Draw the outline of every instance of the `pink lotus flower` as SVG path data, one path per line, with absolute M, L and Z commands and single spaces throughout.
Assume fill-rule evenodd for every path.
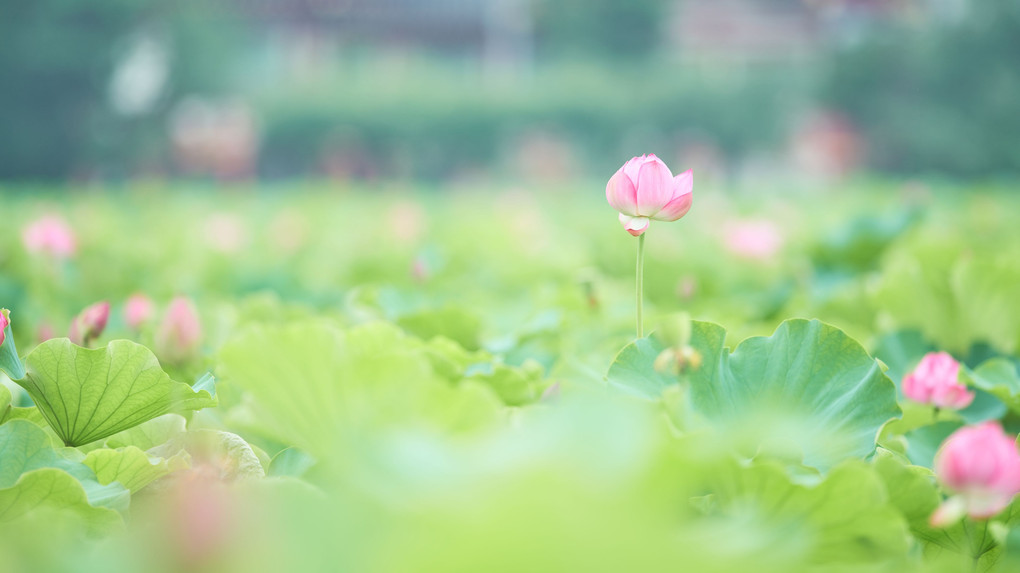
M 954 433 L 944 442 L 935 458 L 935 474 L 941 484 L 955 494 L 944 502 L 931 517 L 930 522 L 936 526 L 946 526 L 956 521 L 966 514 L 975 519 L 987 519 L 999 513 L 1010 504 L 1014 495 L 1020 492 L 1020 454 L 1017 450 L 1014 437 L 1004 433 L 998 422 L 990 421 L 977 426 L 961 428 Z
M 155 344 L 158 356 L 162 359 L 175 363 L 181 363 L 192 357 L 197 351 L 203 333 L 198 315 L 191 301 L 187 298 L 179 296 L 172 300 L 155 335 Z
M 5 338 L 5 331 L 10 323 L 9 316 L 9 311 L 6 309 L 0 309 L 0 346 L 2 346 L 4 342 Z
M 74 234 L 69 225 L 61 217 L 50 215 L 41 218 L 29 224 L 23 229 L 22 236 L 23 242 L 27 250 L 31 253 L 43 253 L 58 259 L 63 259 L 72 256 L 76 250 L 76 242 Z
M 152 317 L 154 309 L 152 301 L 144 294 L 136 293 L 129 297 L 125 304 L 125 321 L 130 329 L 137 331 Z
M 960 365 L 946 352 L 926 354 L 914 371 L 904 377 L 902 386 L 904 395 L 909 399 L 920 403 L 933 405 L 939 408 L 960 409 L 966 408 L 974 399 L 976 393 L 968 391 L 966 386 L 957 382 Z
M 88 342 L 100 336 L 105 328 L 109 317 L 110 309 L 110 304 L 106 301 L 102 301 L 89 306 L 82 310 L 76 318 L 71 322 L 69 337 L 72 342 L 79 345 L 87 345 Z
M 693 171 L 689 170 L 674 177 L 668 167 L 654 155 L 646 155 L 639 157 L 634 157 L 622 166 L 609 181 L 606 188 L 606 194 L 609 204 L 620 213 L 619 219 L 624 228 L 633 236 L 642 235 L 649 227 L 651 219 L 662 221 L 676 221 L 685 215 L 691 207 L 693 198 Z
M 740 256 L 752 259 L 766 259 L 777 253 L 783 242 L 783 238 L 778 228 L 772 222 L 764 220 L 757 221 L 744 221 L 732 223 L 726 227 L 725 245 L 730 252 Z

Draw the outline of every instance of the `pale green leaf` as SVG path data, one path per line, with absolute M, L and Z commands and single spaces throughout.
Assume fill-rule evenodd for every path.
M 161 368 L 155 356 L 145 347 L 127 340 L 114 340 L 103 349 L 87 349 L 73 344 L 66 338 L 48 340 L 34 349 L 26 359 L 28 375 L 19 382 L 28 392 L 49 424 L 67 445 L 84 445 L 110 436 L 168 412 L 199 409 L 217 405 L 217 400 L 206 390 L 196 392 L 189 385 L 173 381 Z
M 864 457 L 874 451 L 879 430 L 887 421 L 900 415 L 894 386 L 860 344 L 835 327 L 816 321 L 796 319 L 783 322 L 772 336 L 746 339 L 732 353 L 725 347 L 726 331 L 720 326 L 705 322 L 693 321 L 691 346 L 701 355 L 702 365 L 687 374 L 691 405 L 714 426 L 742 442 L 740 449 L 751 455 L 763 452 L 774 453 L 797 463 L 824 469 L 847 457 Z M 640 340 L 623 349 L 607 375 L 610 384 L 649 398 L 668 386 L 680 382 L 679 378 L 655 371 L 654 362 L 661 348 L 653 338 Z
M 104 507 L 97 507 L 90 504 L 82 484 L 66 472 L 55 468 L 42 468 L 23 473 L 16 482 L 8 487 L 0 487 L 0 522 L 12 521 L 41 506 L 45 506 L 74 513 L 83 518 L 90 528 L 96 531 L 106 531 L 116 528 L 123 522 L 117 511 Z
M 1015 413 L 1020 413 L 1020 378 L 1016 365 L 1008 359 L 1002 358 L 995 358 L 982 363 L 975 370 L 962 369 L 962 377 L 975 387 L 988 392 L 1003 402 L 1011 410 Z
M 86 455 L 83 463 L 94 471 L 99 482 L 105 485 L 114 482 L 118 482 L 133 493 L 137 492 L 156 479 L 175 471 L 188 467 L 188 456 L 183 453 L 178 453 L 168 459 L 149 455 L 134 445 L 123 448 L 115 449 L 104 448 L 93 450 Z
M 126 509 L 129 502 L 127 490 L 117 484 L 109 485 L 100 483 L 91 469 L 79 461 L 68 457 L 53 447 L 49 437 L 43 429 L 32 423 L 24 420 L 13 420 L 0 426 L 0 484 L 0 488 L 13 486 L 22 474 L 42 468 L 56 468 L 66 473 L 79 482 L 90 504 L 120 510 Z M 68 454 L 81 454 L 70 449 Z

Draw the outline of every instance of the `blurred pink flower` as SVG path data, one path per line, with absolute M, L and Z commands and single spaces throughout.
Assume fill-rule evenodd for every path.
M 222 253 L 229 254 L 238 252 L 247 244 L 248 238 L 245 222 L 239 216 L 229 213 L 219 213 L 209 216 L 205 223 L 205 236 L 211 248 Z
M 74 255 L 76 250 L 76 240 L 72 230 L 65 220 L 58 216 L 52 215 L 47 215 L 32 222 L 23 229 L 22 236 L 23 242 L 27 250 L 31 253 L 42 253 L 60 259 L 68 258 Z
M 154 306 L 151 300 L 145 294 L 137 293 L 130 296 L 127 300 L 124 307 L 125 321 L 129 328 L 136 331 L 140 329 L 142 325 L 151 319 L 154 311 Z
M 109 317 L 110 309 L 110 304 L 106 301 L 102 301 L 86 307 L 73 320 L 70 327 L 69 337 L 72 342 L 79 345 L 87 345 L 89 341 L 99 337 L 105 329 Z
M 676 221 L 685 215 L 691 207 L 693 198 L 693 171 L 689 170 L 674 177 L 668 167 L 654 155 L 646 155 L 639 157 L 634 157 L 623 165 L 607 183 L 606 194 L 609 204 L 620 213 L 619 220 L 626 230 L 634 236 L 642 235 L 650 224 L 650 219 L 665 221 Z
M 200 320 L 192 302 L 187 298 L 179 296 L 172 300 L 157 330 L 155 337 L 155 345 L 157 353 L 160 359 L 175 363 L 183 362 L 195 355 L 201 340 L 202 332 Z
M 427 214 L 421 204 L 412 200 L 402 200 L 391 207 L 388 211 L 386 217 L 391 236 L 401 243 L 410 244 L 418 241 L 425 232 L 427 221 Z
M 961 428 L 954 433 L 944 442 L 935 458 L 935 474 L 940 483 L 955 494 L 945 501 L 931 516 L 931 523 L 936 526 L 944 526 L 954 523 L 965 514 L 975 519 L 987 519 L 999 513 L 1010 504 L 1014 495 L 1020 492 L 1020 454 L 1017 450 L 1014 437 L 1004 433 L 998 422 L 989 421 L 977 426 Z
M 903 379 L 902 387 L 904 395 L 910 400 L 924 404 L 930 404 L 937 407 L 957 410 L 965 408 L 973 401 L 976 393 L 968 391 L 966 386 L 957 382 L 960 364 L 946 352 L 926 354 L 916 368 Z
M 37 326 L 36 336 L 37 342 L 41 343 L 56 337 L 56 333 L 55 330 L 51 324 L 47 322 L 42 322 Z
M 783 244 L 783 238 L 778 228 L 774 223 L 765 220 L 736 221 L 727 225 L 725 231 L 725 245 L 728 250 L 736 255 L 752 259 L 766 259 L 775 255 Z

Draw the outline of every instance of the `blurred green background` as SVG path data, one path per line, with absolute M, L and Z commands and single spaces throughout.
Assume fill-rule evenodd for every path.
M 624 159 L 647 150 L 725 182 L 779 174 L 800 178 L 839 178 L 863 170 L 922 177 L 1007 178 L 1020 174 L 1020 65 L 1020 3 L 1013 0 L 357 0 L 91 0 L 1 0 L 0 9 L 0 178 L 4 180 L 104 182 L 159 178 L 244 181 L 291 178 L 560 181 L 575 177 L 606 178 Z

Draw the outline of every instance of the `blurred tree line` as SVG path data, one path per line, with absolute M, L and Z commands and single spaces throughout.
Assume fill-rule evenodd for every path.
M 870 146 L 869 161 L 875 169 L 900 173 L 933 173 L 961 177 L 997 175 L 1020 175 L 1020 0 L 977 0 L 970 3 L 964 18 L 921 29 L 904 24 L 880 26 L 865 42 L 833 56 L 832 72 L 824 84 L 820 99 L 846 112 L 863 131 Z
M 793 115 L 806 106 L 817 105 L 843 111 L 866 136 L 871 167 L 896 173 L 936 173 L 964 177 L 1020 173 L 1020 64 L 1020 3 L 1015 0 L 975 0 L 962 19 L 925 28 L 888 21 L 853 47 L 820 55 L 820 66 L 758 65 L 729 70 L 727 62 L 684 70 L 662 53 L 673 3 L 662 0 L 605 1 L 535 0 L 531 3 L 535 61 L 534 71 L 493 87 L 480 80 L 443 81 L 444 58 L 423 55 L 393 78 L 351 83 L 347 68 L 324 69 L 307 83 L 267 79 L 255 73 L 275 21 L 238 12 L 239 3 L 184 0 L 168 3 L 145 0 L 0 0 L 0 179 L 63 179 L 78 174 L 120 177 L 153 168 L 173 174 L 167 123 L 173 107 L 189 94 L 241 96 L 252 105 L 260 123 L 259 168 L 261 175 L 284 177 L 314 175 L 329 152 L 383 159 L 382 172 L 438 179 L 466 165 L 490 165 L 506 152 L 506 143 L 538 129 L 571 143 L 581 160 L 593 165 L 614 164 L 636 144 L 678 145 L 687 140 L 704 141 L 732 159 L 785 146 Z M 111 103 L 111 79 L 140 38 L 155 38 L 166 51 L 167 78 L 150 104 L 126 113 Z M 342 47 L 341 60 L 372 52 L 374 46 Z M 805 70 L 830 69 L 813 83 L 804 81 Z M 322 34 L 330 22 L 305 22 Z M 362 69 L 377 69 L 371 55 Z M 299 5 L 306 0 L 279 0 Z
M 224 71 L 243 48 L 244 29 L 233 22 L 215 3 L 184 0 L 166 3 L 149 0 L 31 0 L 0 0 L 0 179 L 54 179 L 70 177 L 84 169 L 97 167 L 114 174 L 127 173 L 166 154 L 165 131 L 166 112 L 179 96 L 195 90 L 221 90 L 229 87 L 233 81 Z M 151 36 L 168 46 L 169 76 L 149 108 L 128 114 L 118 113 L 111 103 L 111 79 L 118 64 L 141 36 Z

